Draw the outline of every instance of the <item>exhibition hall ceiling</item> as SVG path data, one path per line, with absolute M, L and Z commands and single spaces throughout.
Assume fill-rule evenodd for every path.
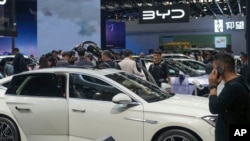
M 190 18 L 198 18 L 208 16 L 213 16 L 214 18 L 218 18 L 222 16 L 226 16 L 231 19 L 231 16 L 236 15 L 245 16 L 246 12 L 246 0 L 101 0 L 101 7 L 104 13 L 106 19 L 127 20 L 134 20 L 138 19 L 139 15 L 139 9 L 144 6 L 156 6 L 177 5 L 188 4 L 190 7 Z

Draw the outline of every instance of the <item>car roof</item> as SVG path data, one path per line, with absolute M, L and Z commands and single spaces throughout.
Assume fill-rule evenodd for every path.
M 179 57 L 183 57 L 192 59 L 192 58 L 183 54 L 179 53 L 164 53 L 160 56 L 164 57 L 165 56 L 176 57 L 174 56 Z M 151 57 L 154 55 L 151 54 L 149 55 L 145 56 L 147 57 Z
M 14 58 L 16 56 L 14 55 L 2 55 L 1 54 L 0 59 L 4 58 L 8 58 L 6 57 L 10 58 Z M 26 58 L 30 58 L 26 55 L 22 55 Z
M 42 73 L 82 73 L 96 75 L 106 75 L 119 72 L 123 72 L 121 70 L 113 69 L 105 69 L 89 68 L 81 68 L 77 67 L 79 68 L 65 67 L 55 67 L 51 68 L 47 68 L 35 70 L 24 72 L 20 74 L 25 74 Z

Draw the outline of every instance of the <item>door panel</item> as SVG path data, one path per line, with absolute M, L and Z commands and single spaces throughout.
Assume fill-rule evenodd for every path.
M 68 118 L 68 103 L 66 99 L 62 94 L 64 91 L 66 86 L 60 85 L 61 79 L 66 77 L 62 76 L 57 76 L 54 74 L 46 73 L 36 74 L 26 74 L 14 76 L 6 92 L 6 102 L 16 119 L 20 125 L 24 132 L 30 140 L 37 138 L 44 137 L 48 135 L 53 136 L 57 136 L 61 138 L 68 138 L 69 127 Z
M 41 98 L 43 97 L 38 98 L 23 96 L 8 96 L 7 94 L 6 98 L 7 104 L 17 120 L 26 135 L 67 135 L 68 133 L 68 107 L 66 99 L 62 98 Z
M 112 103 L 112 98 L 117 94 L 122 92 L 117 88 L 115 86 L 100 78 L 93 76 L 78 74 L 70 74 L 69 91 L 70 98 L 69 99 L 70 136 L 81 137 L 87 139 L 91 139 L 95 140 L 103 136 L 108 135 L 112 136 L 115 140 L 120 141 L 143 141 L 143 106 L 139 105 L 132 107 L 126 107 L 116 104 Z M 129 120 L 127 119 L 138 119 L 136 120 Z
M 143 121 L 142 123 L 143 117 L 143 108 L 141 104 L 135 107 L 127 108 L 113 103 L 108 101 L 88 100 L 73 98 L 69 100 L 70 108 L 69 106 L 70 122 L 70 136 L 76 136 L 94 140 L 103 136 L 108 135 L 112 136 L 115 140 L 122 141 L 143 141 Z M 140 121 L 130 120 L 127 119 L 136 119 Z

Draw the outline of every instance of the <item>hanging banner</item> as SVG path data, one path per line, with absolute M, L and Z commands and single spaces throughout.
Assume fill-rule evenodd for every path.
M 188 4 L 181 4 L 183 5 L 178 5 L 160 6 L 148 6 L 144 7 L 144 6 L 139 9 L 139 24 L 146 24 L 165 23 L 176 23 L 189 22 L 189 18 L 190 8 Z

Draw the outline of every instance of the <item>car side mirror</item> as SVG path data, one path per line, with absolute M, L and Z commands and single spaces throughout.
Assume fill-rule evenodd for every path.
M 117 103 L 115 104 L 120 104 L 125 105 L 123 104 L 128 105 L 139 105 L 136 103 L 132 102 L 132 99 L 128 96 L 126 94 L 120 93 L 116 95 L 112 98 L 112 102 Z

